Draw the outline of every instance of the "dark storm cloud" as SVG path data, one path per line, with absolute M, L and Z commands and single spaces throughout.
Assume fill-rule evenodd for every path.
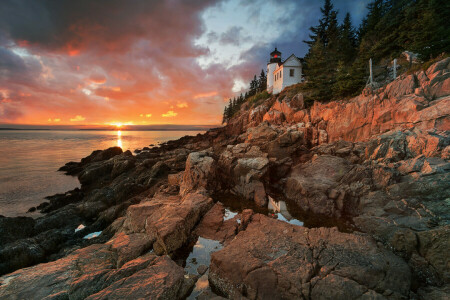
M 229 44 L 239 46 L 242 40 L 242 39 L 247 38 L 242 35 L 243 27 L 233 26 L 226 31 L 220 35 L 220 37 L 219 42 L 223 45 L 227 45 Z
M 191 38 L 201 32 L 200 24 L 196 16 L 201 10 L 215 2 L 214 0 L 184 1 L 133 1 L 111 0 L 98 1 L 84 0 L 72 1 L 64 0 L 52 1 L 38 0 L 34 1 L 20 0 L 3 0 L 0 4 L 0 29 L 2 35 L 25 45 L 30 45 L 49 50 L 62 51 L 74 54 L 87 49 L 118 51 L 126 50 L 138 38 L 145 38 L 150 39 L 159 46 L 168 46 L 166 50 L 176 52 L 174 40 L 185 45 L 190 42 Z M 195 52 L 182 52 L 194 56 Z
M 310 27 L 318 25 L 321 15 L 320 8 L 324 5 L 324 1 L 313 1 L 305 0 L 301 1 L 289 0 L 276 0 L 276 3 L 290 5 L 293 7 L 289 14 L 279 16 L 274 20 L 274 24 L 280 24 L 277 26 L 281 26 L 290 20 L 295 20 L 297 25 L 282 31 L 279 38 L 272 42 L 272 48 L 276 46 L 285 54 L 290 56 L 291 52 L 303 57 L 309 47 L 302 41 L 309 40 Z M 347 12 L 351 14 L 353 25 L 357 28 L 366 12 L 366 6 L 372 0 L 334 0 L 332 2 L 334 9 L 338 11 L 338 17 L 341 22 Z M 258 7 L 264 7 L 261 2 L 261 5 L 254 5 Z
M 34 59 L 30 58 L 23 58 L 15 53 L 9 49 L 0 46 L 0 81 L 5 82 L 9 81 L 19 83 L 26 83 L 33 82 L 40 73 L 42 68 L 38 61 Z

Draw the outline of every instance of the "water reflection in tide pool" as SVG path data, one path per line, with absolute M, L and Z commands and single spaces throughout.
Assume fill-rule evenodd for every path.
M 288 209 L 285 201 L 277 201 L 273 199 L 273 198 L 269 196 L 269 200 L 268 207 L 269 211 L 273 211 L 275 214 L 278 220 L 280 220 L 289 223 L 293 225 L 303 226 L 304 224 L 303 222 L 293 217 L 290 213 Z
M 259 207 L 252 201 L 244 199 L 234 195 L 229 194 L 227 195 L 215 195 L 214 198 L 225 206 L 225 210 L 224 221 L 234 218 L 237 214 L 242 212 L 245 209 L 252 209 L 255 213 L 260 213 L 290 224 L 300 226 L 304 226 L 303 215 L 300 210 L 296 205 L 283 200 L 277 200 L 273 197 L 269 196 L 268 206 L 264 207 Z
M 212 253 L 221 250 L 224 246 L 218 241 L 199 237 L 194 246 L 192 250 L 186 260 L 185 273 L 188 274 L 200 275 L 197 270 L 200 266 L 204 266 L 209 267 Z M 195 299 L 201 294 L 212 294 L 209 284 L 208 277 L 209 269 L 197 281 L 195 286 L 192 292 L 187 299 Z
M 198 274 L 197 268 L 201 265 L 209 266 L 212 253 L 219 250 L 223 248 L 222 244 L 218 241 L 199 237 L 193 248 L 186 261 L 185 271 L 190 274 Z

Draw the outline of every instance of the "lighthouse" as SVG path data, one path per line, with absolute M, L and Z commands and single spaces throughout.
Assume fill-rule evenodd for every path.
M 284 61 L 281 60 L 281 52 L 276 49 L 270 53 L 270 60 L 267 66 L 267 91 L 275 95 L 281 92 L 285 88 L 292 85 L 302 82 L 302 60 L 293 54 L 291 55 Z
M 273 91 L 274 77 L 273 73 L 278 66 L 281 62 L 281 52 L 278 51 L 276 47 L 274 51 L 270 53 L 270 60 L 268 64 L 267 65 L 267 89 L 268 93 Z

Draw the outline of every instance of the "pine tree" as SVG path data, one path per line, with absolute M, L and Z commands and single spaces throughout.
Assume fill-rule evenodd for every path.
M 245 99 L 243 94 L 241 93 L 239 97 L 239 101 L 237 101 L 241 104 L 244 103 Z
M 233 115 L 233 105 L 231 97 L 229 100 L 229 104 L 227 110 L 227 121 L 229 121 Z
M 262 68 L 258 81 L 258 91 L 261 92 L 267 89 L 267 78 L 265 73 L 263 69 Z
M 328 27 L 329 23 L 330 16 L 333 9 L 333 4 L 332 6 L 331 0 L 325 0 L 324 7 L 320 8 L 321 14 L 322 12 L 322 17 L 319 21 L 319 25 L 314 27 L 310 27 L 311 34 L 309 35 L 310 39 L 310 41 L 304 41 L 305 43 L 309 45 L 311 50 L 312 45 L 318 40 L 323 41 L 321 42 L 325 45 L 325 47 L 328 42 L 328 38 L 326 34 L 326 31 Z M 305 59 L 309 56 L 309 52 L 305 55 Z
M 324 7 L 321 8 L 322 16 L 318 26 L 310 28 L 312 33 L 310 36 L 311 41 L 305 42 L 310 45 L 309 51 L 305 57 L 305 73 L 308 79 L 307 89 L 311 90 L 311 99 L 319 101 L 330 100 L 332 96 L 332 88 L 335 81 L 335 75 L 337 67 L 339 46 L 339 39 L 340 33 L 337 18 L 337 12 L 333 10 L 333 6 L 329 0 L 325 0 Z
M 255 74 L 253 79 L 250 83 L 249 96 L 252 96 L 256 94 L 258 89 L 258 81 L 256 76 Z
M 340 60 L 344 62 L 344 64 L 348 65 L 352 63 L 355 57 L 356 51 L 356 46 L 357 42 L 356 40 L 355 31 L 352 24 L 351 19 L 350 13 L 347 13 L 344 19 L 343 23 L 340 27 L 339 48 L 339 52 Z
M 225 104 L 224 110 L 222 124 L 226 123 L 228 120 L 228 108 Z
M 435 57 L 444 52 L 449 53 L 450 51 L 450 26 L 448 25 L 448 21 L 450 9 L 450 2 L 445 0 L 419 0 L 416 5 L 413 10 L 413 14 L 410 13 L 409 17 L 413 17 L 414 22 L 411 22 L 408 35 L 411 41 L 411 50 L 420 54 L 420 57 L 425 60 Z

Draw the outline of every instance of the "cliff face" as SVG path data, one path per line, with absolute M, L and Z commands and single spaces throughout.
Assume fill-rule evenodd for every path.
M 195 137 L 186 137 L 140 153 L 136 156 L 113 149 L 97 152 L 78 163 L 68 163 L 63 170 L 80 177 L 81 190 L 56 197 L 47 208 L 49 214 L 35 221 L 27 220 L 28 231 L 15 238 L 9 233 L 7 245 L 0 245 L 1 271 L 8 272 L 46 260 L 52 261 L 14 272 L 0 278 L 0 298 L 48 297 L 78 299 L 116 299 L 145 297 L 167 299 L 184 298 L 192 292 L 205 298 L 213 297 L 212 291 L 205 288 L 207 282 L 227 298 L 272 299 L 443 299 L 449 295 L 450 199 L 450 57 L 433 65 L 427 71 L 403 76 L 377 90 L 365 90 L 362 95 L 346 101 L 337 101 L 305 108 L 303 96 L 270 98 L 257 105 L 245 104 L 227 126 Z M 179 257 L 199 237 L 220 242 L 222 249 L 213 249 L 208 272 L 201 277 L 206 268 L 183 277 L 185 260 Z M 266 211 L 269 203 L 278 203 L 280 199 L 300 210 L 306 226 L 287 224 Z M 225 194 L 242 208 L 229 218 L 221 201 Z M 80 235 L 103 228 L 100 238 L 79 243 Z M 62 243 L 49 245 L 42 237 L 55 232 Z M 84 232 L 73 234 L 74 226 L 82 222 L 88 224 Z M 5 218 L 0 220 L 9 226 L 21 220 Z M 55 254 L 36 256 L 36 248 Z
M 276 99 L 275 104 L 270 106 L 265 103 L 249 110 L 246 106 L 238 117 L 232 120 L 230 126 L 234 132 L 244 131 L 248 128 L 256 126 L 262 121 L 267 121 L 271 124 L 284 126 L 293 124 L 304 123 L 306 127 L 312 127 L 313 143 L 321 131 L 322 136 L 322 142 L 333 142 L 340 140 L 355 142 L 367 140 L 372 137 L 388 131 L 395 130 L 415 129 L 426 131 L 431 129 L 440 130 L 448 130 L 450 125 L 448 118 L 450 107 L 448 96 L 450 92 L 449 58 L 433 64 L 427 71 L 421 71 L 414 74 L 401 76 L 386 86 L 373 91 L 369 89 L 364 90 L 361 95 L 347 101 L 335 101 L 325 104 L 315 102 L 311 108 L 305 109 L 302 94 L 297 95 L 290 99 L 286 97 Z

